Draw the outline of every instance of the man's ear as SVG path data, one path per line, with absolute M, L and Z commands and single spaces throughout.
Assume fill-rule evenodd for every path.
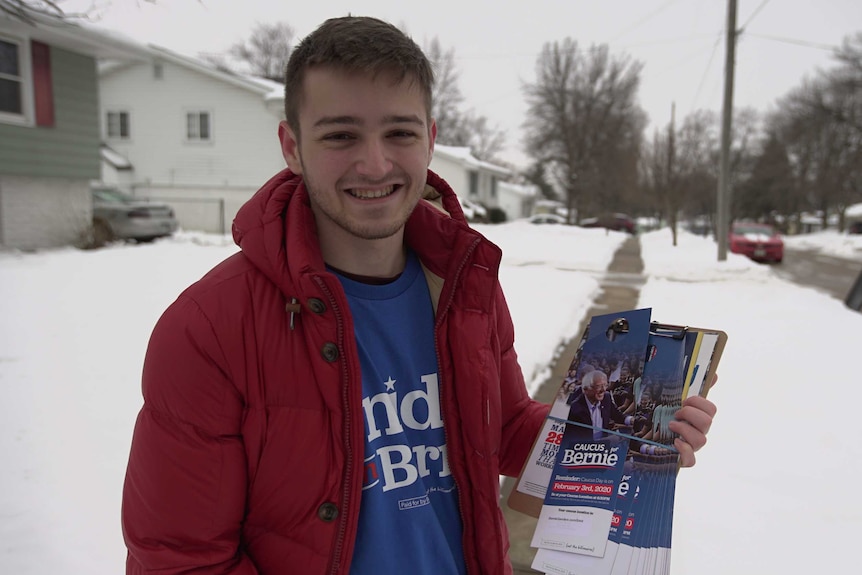
M 428 166 L 430 166 L 431 161 L 433 157 L 433 152 L 437 134 L 437 130 L 436 121 L 433 119 L 431 119 L 431 123 L 429 129 L 429 145 Z
M 284 159 L 287 165 L 293 173 L 302 175 L 302 165 L 300 156 L 299 139 L 286 121 L 283 120 L 279 123 L 278 134 Z

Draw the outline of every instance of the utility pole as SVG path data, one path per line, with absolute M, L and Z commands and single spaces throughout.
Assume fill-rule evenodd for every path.
M 727 237 L 730 225 L 731 190 L 730 185 L 729 161 L 733 105 L 734 64 L 735 60 L 737 0 L 728 0 L 724 97 L 723 104 L 719 179 L 717 197 L 717 219 L 715 231 L 718 248 L 718 261 L 727 261 Z

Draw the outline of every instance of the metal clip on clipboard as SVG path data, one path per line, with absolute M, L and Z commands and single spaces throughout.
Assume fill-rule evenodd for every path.
M 660 337 L 669 337 L 678 340 L 684 339 L 689 330 L 689 326 L 678 326 L 665 324 L 661 324 L 657 322 L 651 322 L 649 331 L 650 335 L 654 335 Z

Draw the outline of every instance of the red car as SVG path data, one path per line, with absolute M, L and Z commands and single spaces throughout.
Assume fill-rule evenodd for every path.
M 772 262 L 781 263 L 784 255 L 784 243 L 780 236 L 771 225 L 755 223 L 734 223 L 729 234 L 729 248 L 731 252 L 745 255 L 754 261 L 763 262 Z
M 626 232 L 633 235 L 636 234 L 636 225 L 633 219 L 627 215 L 622 213 L 604 214 L 601 217 L 587 218 L 581 221 L 580 227 L 594 228 L 598 227 L 605 228 L 610 230 Z

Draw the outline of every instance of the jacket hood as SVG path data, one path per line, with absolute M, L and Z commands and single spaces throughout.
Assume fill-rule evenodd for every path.
M 232 233 L 235 242 L 250 261 L 286 293 L 292 279 L 305 272 L 324 271 L 325 265 L 319 247 L 315 222 L 308 193 L 301 176 L 285 168 L 269 180 L 239 210 L 233 222 Z M 440 176 L 428 169 L 424 194 L 407 224 L 407 232 L 405 236 L 409 241 L 412 221 L 427 218 L 429 211 L 443 212 L 450 219 L 466 225 L 466 220 L 455 192 Z M 291 248 L 288 259 L 286 245 L 304 247 L 300 249 Z

